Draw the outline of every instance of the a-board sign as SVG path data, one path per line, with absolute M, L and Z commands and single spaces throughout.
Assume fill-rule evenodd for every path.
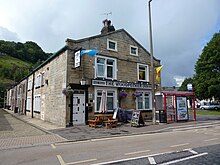
M 131 126 L 136 126 L 136 127 L 140 126 L 140 124 L 144 125 L 144 122 L 141 111 L 135 110 L 134 112 L 133 110 L 131 122 Z

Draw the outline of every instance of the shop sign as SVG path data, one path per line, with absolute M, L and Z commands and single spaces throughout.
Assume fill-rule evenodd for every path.
M 149 83 L 145 82 L 128 82 L 118 81 L 102 80 L 92 80 L 92 85 L 99 86 L 117 87 L 126 88 L 138 88 L 147 89 L 151 89 L 151 85 Z
M 176 104 L 177 110 L 176 108 L 177 114 L 177 120 L 179 121 L 184 120 L 188 120 L 188 113 L 187 102 L 186 97 L 176 97 L 176 102 L 177 106 Z
M 75 63 L 75 68 L 79 67 L 80 65 L 80 51 L 79 49 L 76 53 L 75 51 L 75 61 L 74 59 Z

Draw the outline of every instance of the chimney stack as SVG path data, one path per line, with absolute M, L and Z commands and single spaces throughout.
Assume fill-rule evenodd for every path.
M 107 19 L 106 18 L 103 22 L 104 26 L 101 31 L 101 34 L 107 34 L 109 32 L 115 31 L 115 29 L 113 25 L 111 25 L 111 21 Z

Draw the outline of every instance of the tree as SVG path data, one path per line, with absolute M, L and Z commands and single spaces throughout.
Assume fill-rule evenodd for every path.
M 193 84 L 193 79 L 191 78 L 185 78 L 181 85 L 179 89 L 179 91 L 187 91 L 187 84 Z
M 196 73 L 194 77 L 194 83 L 196 90 L 196 94 L 198 98 L 203 99 L 210 99 L 214 97 L 216 99 L 220 99 L 220 32 L 215 34 L 214 34 L 213 38 L 210 41 L 204 48 L 195 66 L 195 71 Z

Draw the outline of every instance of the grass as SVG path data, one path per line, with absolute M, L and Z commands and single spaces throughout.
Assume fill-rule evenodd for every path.
M 200 115 L 220 115 L 220 110 L 197 110 L 196 113 Z
M 197 115 L 220 115 L 220 110 L 205 110 L 197 109 L 196 112 Z M 193 111 L 191 110 L 189 110 L 189 114 L 193 114 Z
M 6 55 L 2 56 L 0 56 L 0 66 L 4 68 L 14 68 L 12 67 L 17 66 L 22 68 L 26 68 L 30 67 L 30 64 L 26 62 L 16 58 Z

